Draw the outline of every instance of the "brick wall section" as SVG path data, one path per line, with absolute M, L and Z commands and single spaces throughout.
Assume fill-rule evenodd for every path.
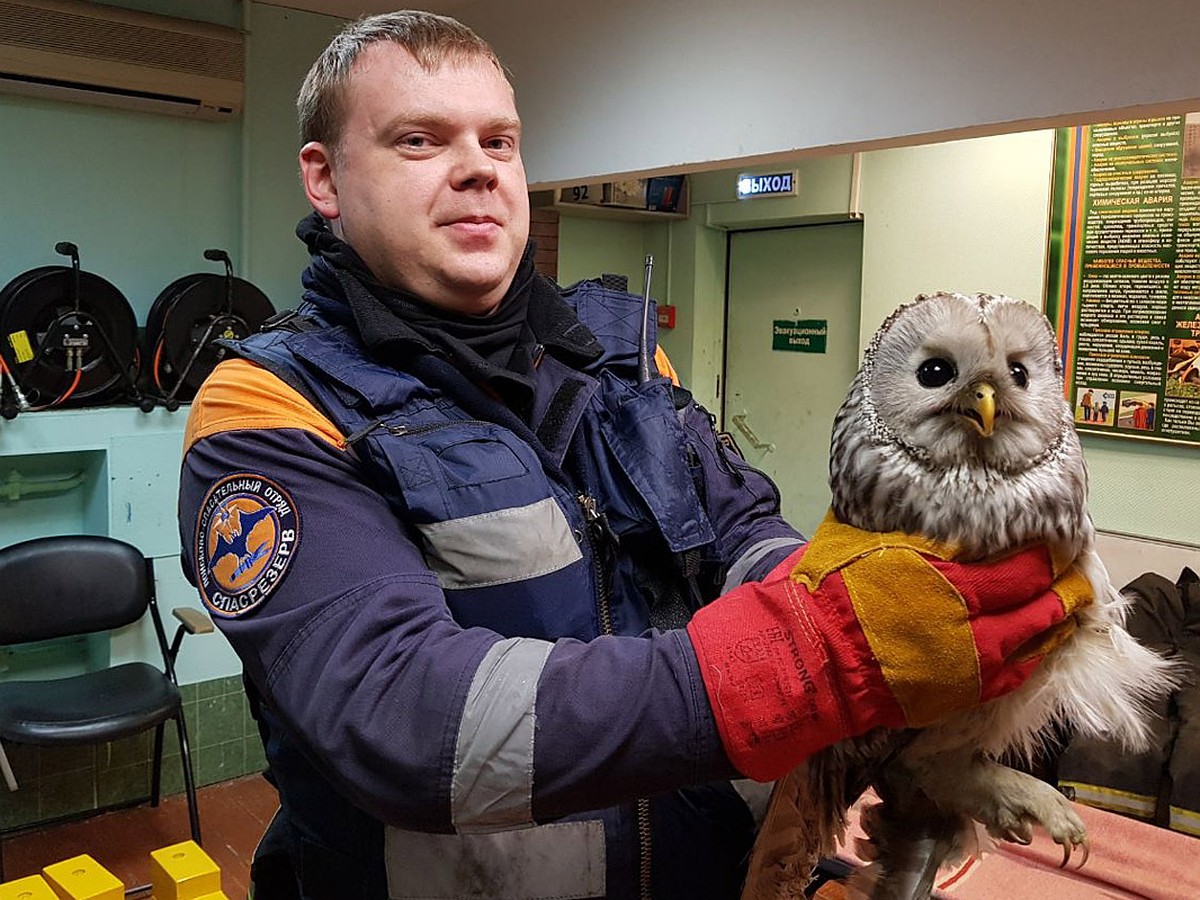
M 547 208 L 533 208 L 531 212 L 530 235 L 536 243 L 535 268 L 540 272 L 553 280 L 557 281 L 557 273 L 559 214 L 558 210 Z

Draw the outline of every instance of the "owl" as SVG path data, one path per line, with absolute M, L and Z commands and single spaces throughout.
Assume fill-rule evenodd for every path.
M 1111 584 L 1094 548 L 1094 528 L 1086 507 L 1087 472 L 1063 388 L 1062 368 L 1052 328 L 1036 307 L 1006 296 L 941 293 L 920 297 L 892 313 L 872 339 L 833 426 L 830 467 L 833 516 L 841 522 L 873 532 L 903 531 L 953 545 L 961 561 L 987 560 L 1035 543 L 1047 544 L 1054 560 L 1072 560 L 1093 588 L 1094 601 L 1075 612 L 1074 630 L 1050 652 L 1022 688 L 967 711 L 951 714 L 918 731 L 870 733 L 819 752 L 778 783 L 754 854 L 743 900 L 800 896 L 814 862 L 836 849 L 850 804 L 869 783 L 884 801 L 865 819 L 876 856 L 869 894 L 877 899 L 929 897 L 940 864 L 977 849 L 978 822 L 995 839 L 1028 843 L 1037 824 L 1064 847 L 1064 866 L 1076 847 L 1086 861 L 1086 830 L 1066 799 L 1048 783 L 999 763 L 1000 758 L 1032 760 L 1058 729 L 1119 740 L 1132 750 L 1145 744 L 1147 704 L 1174 684 L 1173 664 L 1139 645 L 1123 628 L 1127 602 Z

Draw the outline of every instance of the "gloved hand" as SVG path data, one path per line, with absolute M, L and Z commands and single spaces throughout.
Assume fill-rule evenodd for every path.
M 953 562 L 953 549 L 919 537 L 863 532 L 827 518 L 811 541 L 774 569 L 763 581 L 743 584 L 698 611 L 687 627 L 725 749 L 738 771 L 761 782 L 778 778 L 818 749 L 878 727 L 920 727 L 1013 690 L 1027 679 L 1045 654 L 1074 628 L 1073 610 L 1093 599 L 1089 582 L 1073 567 L 1058 575 L 1045 547 L 1036 546 L 992 562 L 968 564 Z

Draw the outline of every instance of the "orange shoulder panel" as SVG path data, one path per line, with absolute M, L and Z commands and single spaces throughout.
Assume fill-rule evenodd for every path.
M 657 346 L 655 353 L 655 364 L 659 374 L 669 378 L 675 386 L 680 386 L 680 381 L 678 376 L 665 352 L 661 346 Z
M 220 363 L 203 383 L 192 403 L 185 434 L 184 454 L 199 440 L 223 432 L 248 429 L 300 429 L 315 435 L 340 449 L 345 449 L 346 445 L 342 433 L 302 395 L 270 372 L 244 359 L 230 359 Z

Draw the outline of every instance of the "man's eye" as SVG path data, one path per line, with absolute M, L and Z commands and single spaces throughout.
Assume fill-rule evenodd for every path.
M 488 149 L 499 150 L 509 150 L 513 148 L 514 142 L 511 138 L 505 137 L 495 137 L 485 141 L 485 145 Z
M 406 135 L 400 139 L 398 143 L 402 146 L 409 148 L 422 148 L 429 145 L 429 139 L 423 135 Z

